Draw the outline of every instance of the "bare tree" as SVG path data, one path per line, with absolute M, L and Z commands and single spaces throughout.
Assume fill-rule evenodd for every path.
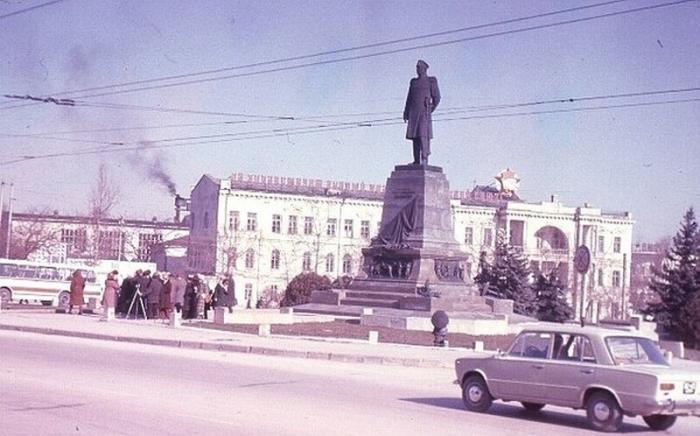
M 101 162 L 96 179 L 90 195 L 88 207 L 91 219 L 93 223 L 92 255 L 95 261 L 101 257 L 101 221 L 109 217 L 112 210 L 118 203 L 119 195 L 119 189 L 112 181 L 109 175 L 107 165 Z
M 111 181 L 106 164 L 101 163 L 99 167 L 97 177 L 93 186 L 89 200 L 90 217 L 97 221 L 109 217 L 111 210 L 118 204 L 120 192 L 117 186 Z
M 9 257 L 17 259 L 27 259 L 28 256 L 42 249 L 47 249 L 60 240 L 60 230 L 50 224 L 45 218 L 51 212 L 34 210 L 28 212 L 30 217 L 17 223 L 12 230 L 9 251 Z

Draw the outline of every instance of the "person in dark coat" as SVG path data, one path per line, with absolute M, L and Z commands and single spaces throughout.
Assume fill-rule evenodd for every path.
M 227 278 L 225 278 L 216 284 L 215 291 L 215 307 L 224 307 L 228 308 L 229 313 L 232 313 L 232 308 L 236 305 L 235 292 L 235 287 L 230 287 L 230 280 Z
M 117 313 L 126 315 L 130 304 L 133 298 L 136 288 L 134 287 L 134 283 L 135 277 L 128 276 L 122 281 L 121 290 L 118 298 L 116 311 Z M 137 271 L 137 274 L 140 274 L 140 271 Z
M 168 319 L 170 315 L 170 311 L 172 310 L 172 298 L 173 282 L 172 278 L 167 275 L 163 275 L 164 282 L 162 291 L 160 297 L 160 315 L 162 319 Z
M 170 278 L 171 286 L 171 301 L 173 306 L 178 313 L 182 313 L 185 301 L 185 294 L 187 285 L 185 280 L 180 273 L 176 273 L 175 275 Z
M 437 107 L 441 99 L 436 77 L 427 76 L 428 64 L 422 60 L 418 60 L 416 67 L 418 77 L 411 79 L 403 116 L 404 121 L 407 122 L 407 129 L 406 138 L 413 140 L 413 164 L 427 165 L 430 152 L 430 140 L 433 136 L 432 125 L 432 113 Z
M 148 310 L 148 317 L 153 319 L 157 318 L 159 314 L 161 295 L 163 288 L 163 283 L 160 278 L 160 275 L 156 272 L 150 280 L 149 280 L 143 293 L 146 298 Z
M 199 291 L 199 281 L 193 277 L 189 277 L 187 283 L 185 294 L 183 312 L 183 318 L 192 319 L 197 318 L 197 298 Z

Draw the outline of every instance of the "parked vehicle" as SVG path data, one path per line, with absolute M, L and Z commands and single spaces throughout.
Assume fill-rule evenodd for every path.
M 460 358 L 455 361 L 457 383 L 461 386 L 463 401 L 468 411 L 485 412 L 495 399 L 506 401 L 519 401 L 527 410 L 538 411 L 548 404 L 586 410 L 590 426 L 598 431 L 613 432 L 618 430 L 623 420 L 623 415 L 632 416 L 640 415 L 652 430 L 664 430 L 673 426 L 678 415 L 700 415 L 700 372 L 672 368 L 657 345 L 649 338 L 635 332 L 590 326 L 533 324 L 520 333 L 507 351 L 474 358 Z
M 95 271 L 90 268 L 82 266 L 78 267 L 64 264 L 57 264 L 9 259 L 0 259 L 0 296 L 3 306 L 12 301 L 41 301 L 44 305 L 67 306 L 70 295 L 70 283 L 73 272 L 77 269 L 81 271 L 86 282 L 84 296 L 86 300 L 91 297 L 101 300 L 102 286 L 97 281 Z

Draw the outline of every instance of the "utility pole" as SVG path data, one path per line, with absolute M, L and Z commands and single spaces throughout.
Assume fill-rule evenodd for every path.
M 7 234 L 5 252 L 5 257 L 8 258 L 10 257 L 10 251 L 9 253 L 12 228 L 11 230 L 12 224 L 12 214 L 13 198 L 14 184 L 10 183 L 9 195 L 8 200 L 8 211 Z
M 1 231 L 4 218 L 4 200 L 5 182 L 3 181 L 1 182 L 0 183 L 0 231 Z M 0 257 L 3 257 L 1 251 L 0 249 Z

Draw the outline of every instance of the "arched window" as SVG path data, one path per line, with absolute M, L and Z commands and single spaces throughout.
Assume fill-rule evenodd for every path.
M 271 255 L 271 269 L 275 270 L 279 269 L 280 265 L 280 251 L 276 249 L 273 249 Z
M 349 254 L 345 254 L 343 258 L 342 269 L 343 274 L 346 275 L 351 275 L 352 273 L 352 267 L 353 261 L 352 263 L 352 258 Z
M 302 270 L 306 272 L 311 271 L 312 267 L 312 256 L 310 252 L 306 252 L 303 254 L 302 261 Z
M 333 273 L 335 270 L 335 260 L 333 254 L 328 254 L 326 257 L 326 272 L 329 273 Z
M 254 250 L 250 249 L 246 251 L 245 258 L 245 268 L 250 269 L 254 268 L 255 264 L 255 255 Z

